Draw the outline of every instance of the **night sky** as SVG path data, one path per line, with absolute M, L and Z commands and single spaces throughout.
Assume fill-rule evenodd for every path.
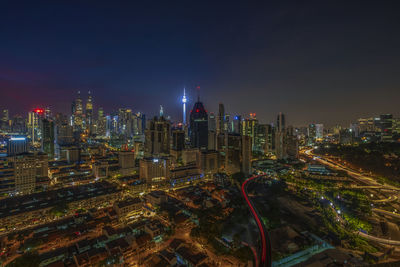
M 109 2 L 102 4 L 98 1 L 50 1 L 40 4 L 36 1 L 2 1 L 0 9 L 0 108 L 8 108 L 12 114 L 24 114 L 36 106 L 50 106 L 52 110 L 68 113 L 77 91 L 81 89 L 84 100 L 88 89 L 92 91 L 96 111 L 101 105 L 107 113 L 126 106 L 153 116 L 158 111 L 160 103 L 173 119 L 181 119 L 180 99 L 184 85 L 186 86 L 192 106 L 197 94 L 194 88 L 199 85 L 201 98 L 209 111 L 217 112 L 218 102 L 222 101 L 228 113 L 248 114 L 255 111 L 261 122 L 272 122 L 280 111 L 286 113 L 289 124 L 302 125 L 312 122 L 320 122 L 330 125 L 338 123 L 345 125 L 360 117 L 384 113 L 392 113 L 399 117 L 400 83 L 400 10 L 394 1 L 275 1 L 271 4 L 266 1 L 140 1 Z

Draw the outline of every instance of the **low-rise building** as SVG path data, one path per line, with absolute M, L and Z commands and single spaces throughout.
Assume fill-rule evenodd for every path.
M 140 198 L 127 198 L 127 199 L 120 201 L 115 202 L 114 205 L 114 209 L 116 212 L 119 220 L 122 221 L 129 219 L 136 218 L 142 213 L 142 202 Z

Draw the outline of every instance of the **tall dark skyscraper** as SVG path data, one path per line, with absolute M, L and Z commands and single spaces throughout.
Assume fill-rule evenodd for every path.
M 186 131 L 177 129 L 172 131 L 172 149 L 178 151 L 182 151 L 185 147 L 185 132 Z
M 281 112 L 280 112 L 277 117 L 276 128 L 277 131 L 279 132 L 283 132 L 285 128 L 285 115 Z
M 287 142 L 286 138 L 287 136 L 285 130 L 285 116 L 284 114 L 280 112 L 277 116 L 276 128 L 275 137 L 275 153 L 278 159 L 283 159 L 287 157 Z
M 207 150 L 208 146 L 208 117 L 207 112 L 204 107 L 202 102 L 198 99 L 190 113 L 190 123 L 189 134 L 192 147 L 199 148 L 203 150 Z
M 219 107 L 218 120 L 217 132 L 220 133 L 224 132 L 225 118 L 225 111 L 223 103 L 219 103 Z
M 47 119 L 43 119 L 42 122 L 42 150 L 50 157 L 48 158 L 53 158 L 54 156 L 54 139 L 55 141 L 54 134 L 54 122 Z

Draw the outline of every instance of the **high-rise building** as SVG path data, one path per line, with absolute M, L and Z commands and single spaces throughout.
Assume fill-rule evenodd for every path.
M 134 173 L 135 167 L 135 155 L 134 151 L 119 151 L 118 154 L 118 158 L 120 170 L 120 173 L 123 175 L 130 175 Z
M 370 117 L 372 118 L 362 118 L 358 119 L 358 123 L 359 133 L 361 134 L 365 132 L 375 132 L 376 130 L 376 128 L 374 124 L 374 118 Z
M 23 117 L 19 115 L 15 115 L 12 120 L 11 127 L 11 132 L 15 134 L 15 133 L 20 134 L 26 134 L 26 126 L 25 121 Z
M 123 135 L 127 138 L 131 138 L 134 134 L 134 114 L 133 114 L 131 109 L 124 108 L 120 108 L 118 114 L 118 119 L 116 127 L 116 132 Z
M 86 122 L 86 128 L 89 132 L 90 133 L 92 132 L 93 120 L 93 109 L 92 96 L 90 91 L 88 91 L 88 98 L 86 104 L 85 116 Z
M 56 127 L 56 143 L 59 145 L 70 145 L 74 143 L 74 139 L 73 128 L 72 126 L 64 122 L 65 123 L 59 124 Z
M 230 132 L 239 134 L 242 133 L 242 128 L 241 117 L 240 115 L 236 115 L 231 122 L 231 130 Z
M 224 132 L 231 132 L 231 130 L 229 126 L 230 122 L 230 114 L 225 114 L 224 125 Z
M 204 150 L 207 150 L 208 146 L 208 117 L 207 112 L 204 107 L 202 102 L 198 99 L 190 113 L 190 121 L 189 134 L 190 138 L 191 146 L 197 148 Z
M 254 150 L 264 154 L 271 153 L 273 149 L 273 143 L 272 139 L 274 135 L 273 134 L 273 130 L 271 125 L 269 124 L 259 124 L 256 129 L 255 142 L 255 146 Z
M 49 107 L 46 107 L 44 110 L 44 118 L 48 119 L 52 119 L 52 115 L 51 111 Z
M 275 153 L 277 158 L 280 159 L 287 159 L 288 157 L 288 148 L 289 136 L 293 135 L 294 134 L 289 132 L 293 128 L 287 129 L 286 125 L 285 116 L 284 114 L 280 112 L 277 117 L 275 132 Z
M 217 136 L 216 131 L 209 131 L 208 134 L 208 150 L 216 150 L 217 144 Z
M 258 121 L 255 113 L 250 113 L 250 116 L 244 120 L 242 122 L 242 135 L 251 137 L 252 145 L 252 150 L 256 149 L 255 148 L 256 135 L 257 131 Z
M 2 112 L 2 121 L 4 122 L 8 122 L 9 120 L 9 111 L 8 109 L 4 109 Z
M 389 142 L 393 141 L 392 129 L 393 125 L 393 118 L 392 114 L 384 114 L 380 115 L 380 120 L 381 136 L 381 140 L 384 142 Z
M 392 130 L 393 134 L 397 135 L 398 137 L 400 134 L 400 119 L 398 118 L 394 118 L 393 121 L 393 125 Z
M 9 162 L 10 162 L 13 169 L 14 188 L 14 192 L 18 194 L 27 194 L 35 192 L 37 178 L 38 179 L 44 177 L 45 179 L 48 175 L 48 159 L 46 154 L 38 153 L 40 154 L 25 153 L 14 156 L 8 157 Z
M 316 135 L 316 125 L 314 124 L 310 124 L 308 128 L 308 145 L 313 145 L 315 143 Z
M 226 172 L 230 174 L 242 171 L 247 174 L 251 174 L 251 158 L 252 154 L 251 149 L 251 137 L 247 136 L 243 136 L 239 134 L 229 133 L 218 134 L 217 150 L 220 154 L 220 159 L 221 168 L 224 168 Z
M 165 154 L 169 154 L 170 150 L 170 139 L 171 123 L 163 117 L 155 117 L 149 121 L 145 133 L 145 152 L 147 156 L 156 155 L 156 156 Z
M 277 131 L 279 132 L 283 132 L 285 128 L 285 115 L 281 112 L 280 112 L 277 117 L 276 128 Z
M 78 95 L 76 99 L 73 101 L 72 106 L 72 124 L 74 128 L 75 131 L 79 131 L 83 130 L 83 107 L 82 100 L 80 95 L 80 91 L 78 91 Z
M 106 136 L 106 117 L 104 116 L 104 112 L 102 107 L 101 106 L 98 110 L 97 123 L 97 135 L 102 136 Z
M 28 113 L 28 136 L 31 140 L 33 145 L 39 144 L 40 141 L 42 137 L 42 120 L 44 117 L 44 110 L 39 108 L 38 108 L 33 110 L 33 111 Z
M 286 149 L 287 157 L 290 159 L 297 159 L 299 150 L 298 148 L 299 144 L 299 142 L 296 131 L 295 130 L 292 126 L 288 126 L 286 129 Z
M 0 130 L 4 131 L 8 131 L 10 130 L 9 123 L 9 111 L 8 109 L 4 109 L 2 112 L 2 114 L 0 124 Z
M 252 156 L 252 138 L 248 136 L 242 136 L 242 140 L 241 145 L 242 145 L 241 154 L 241 172 L 245 173 L 246 175 L 250 175 L 252 172 L 251 162 Z
M 315 134 L 316 139 L 322 139 L 324 135 L 323 132 L 324 131 L 323 124 L 315 124 L 316 136 Z
M 214 113 L 212 112 L 210 112 L 208 122 L 208 127 L 209 131 L 216 131 L 216 118 Z
M 152 186 L 151 185 L 168 181 L 170 174 L 169 170 L 170 162 L 168 158 L 158 158 L 151 157 L 145 158 L 140 160 L 139 165 L 140 163 L 139 172 L 139 176 L 141 180 L 145 181 L 148 186 Z
M 55 129 L 54 128 L 54 122 L 47 119 L 43 119 L 42 122 L 42 151 L 47 154 L 49 158 L 54 158 L 54 151 L 55 153 L 54 146 L 54 140 L 55 142 L 54 133 Z
M 39 140 L 38 135 L 38 125 L 39 120 L 37 114 L 34 112 L 29 112 L 28 115 L 28 135 L 33 143 L 37 142 Z
M 223 103 L 219 103 L 218 121 L 217 129 L 217 133 L 223 133 L 225 129 L 225 109 Z
M 18 137 L 12 137 L 8 140 L 7 145 L 7 155 L 10 156 L 18 155 L 19 154 L 28 152 L 28 145 L 27 138 L 22 136 Z
M 348 145 L 353 144 L 354 140 L 354 132 L 352 130 L 348 129 L 341 129 L 339 135 L 339 143 L 342 144 Z
M 177 129 L 172 131 L 172 149 L 176 151 L 182 151 L 185 147 L 185 132 L 186 131 Z

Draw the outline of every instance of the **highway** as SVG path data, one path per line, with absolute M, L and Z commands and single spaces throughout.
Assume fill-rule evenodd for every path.
M 258 176 L 253 176 L 244 181 L 241 187 L 243 197 L 244 197 L 249 208 L 257 224 L 259 230 L 261 243 L 261 254 L 257 256 L 255 253 L 255 267 L 270 267 L 272 263 L 271 244 L 268 232 L 265 229 L 260 217 L 251 200 L 248 196 L 247 187 L 249 183 L 255 179 L 264 176 L 262 175 L 256 175 Z
M 343 170 L 347 172 L 350 176 L 357 180 L 367 184 L 367 186 L 352 186 L 352 188 L 377 189 L 383 190 L 400 191 L 397 187 L 386 184 L 380 184 L 374 179 L 340 164 L 336 162 L 329 159 L 326 159 L 320 156 L 316 156 L 312 153 L 312 149 L 304 151 L 304 153 L 309 156 L 313 157 L 313 159 L 336 170 Z M 386 244 L 398 246 L 400 245 L 400 241 L 382 238 L 370 235 L 360 231 L 357 231 L 359 235 L 367 239 L 381 243 Z M 394 218 L 400 219 L 400 214 L 380 209 L 374 208 L 373 207 L 372 211 L 379 214 L 384 215 L 390 216 Z M 395 194 L 388 198 L 374 201 L 380 203 L 390 202 L 398 200 L 398 198 Z

